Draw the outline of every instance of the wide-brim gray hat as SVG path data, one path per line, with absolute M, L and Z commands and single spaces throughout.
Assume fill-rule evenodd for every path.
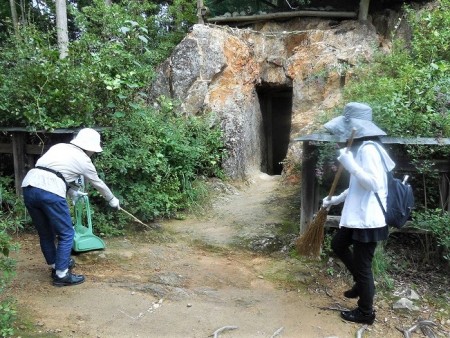
M 349 138 L 353 128 L 357 129 L 356 130 L 354 138 L 358 138 L 374 136 L 382 136 L 387 135 L 384 131 L 377 127 L 372 121 L 372 108 L 365 103 L 351 102 L 345 105 L 342 115 L 333 119 L 325 124 L 324 127 L 333 134 L 341 137 L 347 139 Z

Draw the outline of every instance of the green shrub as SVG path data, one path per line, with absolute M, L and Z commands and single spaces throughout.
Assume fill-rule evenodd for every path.
M 177 116 L 173 110 L 163 112 L 149 108 L 136 106 L 132 112 L 115 115 L 112 122 L 114 126 L 104 133 L 104 151 L 95 161 L 98 170 L 114 191 L 121 201 L 124 208 L 146 221 L 162 217 L 169 217 L 181 209 L 189 208 L 197 198 L 197 189 L 194 182 L 200 177 L 222 176 L 221 164 L 224 153 L 222 141 L 222 134 L 218 126 L 210 127 L 205 118 Z M 110 215 L 104 217 L 119 217 Z
M 393 281 L 389 273 L 389 268 L 391 264 L 390 257 L 386 253 L 385 246 L 385 242 L 379 242 L 375 251 L 374 257 L 373 259 L 372 268 L 375 280 L 382 286 L 385 288 L 390 289 L 393 287 Z
M 93 0 L 89 5 L 69 6 L 70 40 L 68 57 L 60 61 L 54 29 L 47 31 L 40 25 L 27 24 L 22 27 L 18 36 L 12 35 L 7 40 L 0 43 L 0 123 L 4 126 L 23 126 L 31 130 L 91 126 L 111 127 L 104 135 L 105 151 L 95 161 L 101 175 L 122 201 L 124 206 L 144 220 L 173 215 L 177 210 L 188 208 L 198 198 L 199 188 L 193 183 L 202 177 L 223 175 L 220 167 L 223 154 L 221 132 L 217 126 L 210 127 L 204 117 L 186 117 L 175 113 L 175 104 L 164 97 L 159 100 L 161 111 L 144 107 L 149 104 L 146 93 L 154 75 L 154 70 L 171 52 L 174 46 L 181 40 L 195 16 L 195 3 L 183 0 L 177 0 L 168 6 L 147 1 L 122 0 L 107 8 L 103 0 Z M 92 206 L 98 231 L 111 235 L 121 233 L 128 219 L 121 213 L 104 212 L 105 203 L 94 191 L 92 195 Z
M 69 6 L 69 12 L 72 41 L 69 46 L 69 56 L 63 60 L 59 59 L 59 54 L 56 42 L 56 29 L 42 31 L 42 27 L 28 23 L 22 27 L 18 35 L 10 35 L 8 39 L 0 44 L 0 123 L 4 126 L 21 126 L 33 129 L 48 129 L 98 125 L 105 126 L 110 124 L 111 116 L 118 111 L 127 110 L 136 98 L 144 97 L 146 88 L 151 82 L 155 67 L 163 61 L 182 37 L 179 33 L 187 30 L 189 21 L 180 20 L 177 24 L 169 22 L 162 28 L 157 16 L 162 7 L 150 1 L 139 2 L 122 0 L 120 4 L 106 7 L 103 0 L 95 0 L 88 6 L 80 8 Z M 173 4 L 175 13 L 177 4 Z
M 437 7 L 431 10 L 417 11 L 407 9 L 407 19 L 412 31 L 412 37 L 409 45 L 402 40 L 394 40 L 393 49 L 389 54 L 379 54 L 371 64 L 364 64 L 354 69 L 355 74 L 345 89 L 345 101 L 357 101 L 370 103 L 374 111 L 374 121 L 391 136 L 450 137 L 450 79 L 448 75 L 450 68 L 450 53 L 447 41 L 450 36 L 450 0 L 440 0 Z
M 14 207 L 16 198 L 13 198 L 14 195 L 7 188 L 12 179 L 0 177 L 0 262 L 0 337 L 7 337 L 12 336 L 14 332 L 13 327 L 16 312 L 14 308 L 14 302 L 4 294 L 9 284 L 15 275 L 15 271 L 16 261 L 10 257 L 11 251 L 16 250 L 18 246 L 13 241 L 9 234 L 17 230 L 17 220 L 14 214 Z
M 14 301 L 9 299 L 0 301 L 0 337 L 12 337 L 14 334 L 14 330 L 13 323 L 15 322 L 17 313 L 14 306 Z
M 433 210 L 430 209 L 418 212 L 414 212 L 413 216 L 412 227 L 423 230 L 429 231 L 435 239 L 436 243 L 436 248 L 441 258 L 445 259 L 446 261 L 450 262 L 450 217 L 447 212 L 442 211 L 442 209 L 435 209 Z

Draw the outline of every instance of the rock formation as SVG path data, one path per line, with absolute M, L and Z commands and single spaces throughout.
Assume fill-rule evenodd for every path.
M 263 163 L 268 160 L 265 153 L 271 142 L 266 131 L 261 99 L 272 90 L 284 89 L 291 93 L 292 104 L 288 131 L 289 141 L 285 149 L 284 172 L 289 171 L 301 158 L 301 143 L 294 141 L 296 137 L 307 134 L 324 122 L 320 117 L 324 111 L 343 106 L 341 95 L 343 86 L 351 73 L 352 66 L 363 60 L 370 60 L 383 43 L 372 23 L 353 20 L 338 21 L 326 19 L 298 18 L 284 22 L 271 22 L 255 24 L 252 29 L 242 29 L 210 25 L 194 25 L 192 30 L 175 49 L 172 55 L 159 68 L 156 80 L 149 91 L 152 100 L 163 94 L 180 102 L 180 107 L 185 114 L 198 114 L 213 113 L 212 123 L 219 123 L 223 129 L 228 156 L 223 165 L 228 175 L 235 179 L 246 179 L 256 172 L 265 171 Z M 272 118 L 276 119 L 277 107 L 273 107 Z

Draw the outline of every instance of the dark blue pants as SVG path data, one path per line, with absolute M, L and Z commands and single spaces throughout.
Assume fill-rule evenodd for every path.
M 48 265 L 55 264 L 55 269 L 65 271 L 68 267 L 73 243 L 74 231 L 68 204 L 65 198 L 38 188 L 29 186 L 22 189 L 25 205 L 32 219 L 34 225 L 39 235 L 41 249 L 46 261 Z
M 375 293 L 375 288 L 372 270 L 372 262 L 377 243 L 378 242 L 368 242 L 366 243 L 358 241 L 352 239 L 353 230 L 345 227 L 341 227 L 334 236 L 332 240 L 331 246 L 335 254 L 340 258 L 352 275 L 356 285 L 356 289 L 359 295 L 358 306 L 361 311 L 368 313 L 373 311 L 373 301 Z M 350 246 L 354 247 L 350 251 Z

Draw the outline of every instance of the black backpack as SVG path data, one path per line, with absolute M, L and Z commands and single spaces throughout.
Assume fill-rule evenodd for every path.
M 392 172 L 388 170 L 383 157 L 377 145 L 374 145 L 378 152 L 385 168 L 387 176 L 388 188 L 386 211 L 384 208 L 379 197 L 378 193 L 374 193 L 385 217 L 386 225 L 398 228 L 402 228 L 410 216 L 410 215 L 414 206 L 414 197 L 412 188 L 407 182 L 406 184 L 407 176 L 403 182 L 398 178 L 394 178 Z

